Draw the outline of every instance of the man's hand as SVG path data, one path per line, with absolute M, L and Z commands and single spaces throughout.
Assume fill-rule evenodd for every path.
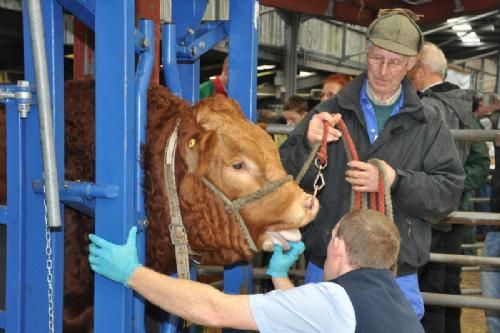
M 127 282 L 132 274 L 140 265 L 137 254 L 136 243 L 136 239 L 137 227 L 132 227 L 129 232 L 128 238 L 126 244 L 122 245 L 117 245 L 107 241 L 93 234 L 88 235 L 91 242 L 89 248 L 90 252 L 89 257 L 90 266 L 95 272 L 100 274 L 113 281 L 121 283 L 128 287 Z
M 281 244 L 274 244 L 274 252 L 272 256 L 266 273 L 272 277 L 276 278 L 280 278 L 287 277 L 289 270 L 297 260 L 302 253 L 304 252 L 305 246 L 303 242 L 299 241 L 300 242 L 289 242 L 291 248 L 288 252 L 284 253 Z
M 311 146 L 322 141 L 324 130 L 324 120 L 329 124 L 328 131 L 327 142 L 338 141 L 342 135 L 341 131 L 334 127 L 339 121 L 341 118 L 341 114 L 332 114 L 325 112 L 321 112 L 313 116 L 310 121 L 307 133 L 307 140 Z
M 374 164 L 358 161 L 351 161 L 347 164 L 349 169 L 346 172 L 346 181 L 352 185 L 352 189 L 359 192 L 378 192 L 379 170 Z M 395 177 L 395 170 L 384 161 L 380 161 L 383 167 L 387 176 L 387 180 L 389 187 L 393 184 Z

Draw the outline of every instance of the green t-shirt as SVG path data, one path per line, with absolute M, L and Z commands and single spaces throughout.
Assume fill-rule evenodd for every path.
M 379 133 L 382 132 L 383 129 L 387 121 L 391 116 L 391 114 L 396 104 L 399 103 L 399 97 L 393 104 L 387 105 L 380 105 L 376 104 L 370 99 L 371 102 L 373 106 L 377 122 Z
M 215 91 L 215 86 L 213 81 L 211 80 L 207 81 L 206 81 L 200 84 L 199 89 L 199 96 L 200 100 L 208 97 L 214 95 Z

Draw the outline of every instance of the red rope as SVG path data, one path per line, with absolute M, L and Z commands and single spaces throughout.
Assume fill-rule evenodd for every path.
M 317 153 L 317 157 L 320 161 L 321 165 L 325 165 L 327 162 L 327 139 L 328 135 L 329 125 L 327 121 L 323 121 L 324 128 L 323 135 L 319 151 Z
M 384 180 L 379 170 L 378 185 L 378 192 L 370 192 L 370 208 L 385 214 L 385 199 Z M 337 126 L 342 133 L 346 149 L 346 153 L 349 161 L 355 161 L 359 160 L 359 156 L 355 147 L 354 143 L 347 127 L 344 121 L 340 119 Z M 322 165 L 325 165 L 327 160 L 327 140 L 329 125 L 327 121 L 324 121 L 324 132 L 319 150 L 317 154 L 317 157 L 320 161 Z M 362 209 L 362 193 L 354 190 L 354 209 Z

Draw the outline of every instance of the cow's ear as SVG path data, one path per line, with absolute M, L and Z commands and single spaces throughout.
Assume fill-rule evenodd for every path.
M 210 160 L 215 151 L 217 144 L 217 135 L 214 131 L 208 130 L 210 131 L 204 131 L 195 137 L 189 139 L 185 148 L 186 149 L 185 160 L 187 167 L 188 173 L 201 177 L 205 175 Z

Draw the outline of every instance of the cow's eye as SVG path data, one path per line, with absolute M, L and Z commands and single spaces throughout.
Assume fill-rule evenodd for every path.
M 239 170 L 243 169 L 244 165 L 244 162 L 237 162 L 239 163 L 234 163 L 232 166 L 234 169 Z

